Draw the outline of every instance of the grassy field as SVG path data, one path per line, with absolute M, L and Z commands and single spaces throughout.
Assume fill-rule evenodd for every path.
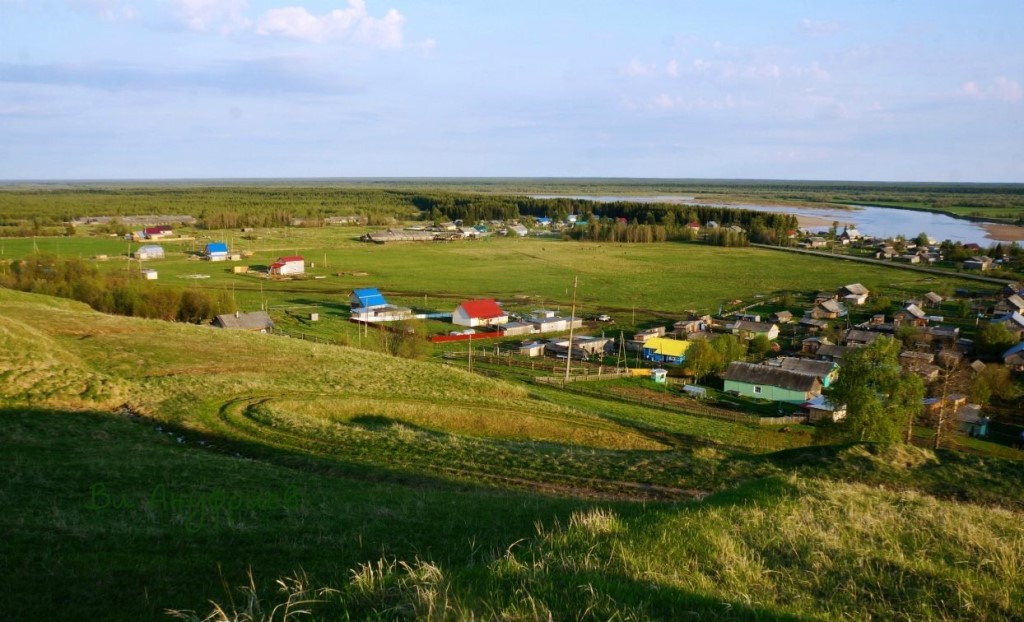
M 217 601 L 234 619 L 267 619 L 278 602 L 313 610 L 315 619 L 675 620 L 690 617 L 745 620 L 933 619 L 1012 620 L 1024 595 L 1024 497 L 1018 487 L 1021 451 L 1010 460 L 886 445 L 807 446 L 810 437 L 488 378 L 434 362 L 409 361 L 352 348 L 97 314 L 76 303 L 0 289 L 0 505 L 0 560 L 9 572 L 0 606 L 13 619 L 169 619 L 167 610 L 193 610 L 201 619 Z
M 243 309 L 257 309 L 262 301 L 282 312 L 289 309 L 299 313 L 318 309 L 323 319 L 347 318 L 347 296 L 356 287 L 379 287 L 392 302 L 425 311 L 451 312 L 461 300 L 496 296 L 509 310 L 526 312 L 542 306 L 568 311 L 573 279 L 578 276 L 578 314 L 611 313 L 620 323 L 678 318 L 685 309 L 713 314 L 723 304 L 738 300 L 749 305 L 785 291 L 811 293 L 858 281 L 897 300 L 934 290 L 948 293 L 965 282 L 890 267 L 866 265 L 761 249 L 719 247 L 685 243 L 625 244 L 565 242 L 557 239 L 509 239 L 497 237 L 453 243 L 402 243 L 383 245 L 361 243 L 355 239 L 363 229 L 347 227 L 260 229 L 253 240 L 242 240 L 236 231 L 202 232 L 199 240 L 164 243 L 167 259 L 142 262 L 159 271 L 160 282 L 230 291 Z M 3 240 L 3 258 L 22 258 L 36 251 L 89 259 L 105 254 L 111 259 L 97 263 L 102 269 L 139 272 L 140 262 L 127 260 L 128 242 L 107 238 L 77 237 Z M 298 253 L 307 258 L 307 277 L 300 280 L 268 280 L 253 274 L 232 274 L 233 265 L 266 267 L 279 256 Z M 212 240 L 227 240 L 233 250 L 251 250 L 255 255 L 240 262 L 203 262 L 190 253 Z

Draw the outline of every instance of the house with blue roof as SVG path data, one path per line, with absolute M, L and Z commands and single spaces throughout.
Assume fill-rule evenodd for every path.
M 204 253 L 204 258 L 210 261 L 225 261 L 228 257 L 228 247 L 226 243 L 222 242 L 211 242 L 206 245 Z
M 361 288 L 353 290 L 349 297 L 350 309 L 350 319 L 359 322 L 383 322 L 407 320 L 413 317 L 412 309 L 396 306 L 388 303 L 385 298 L 377 288 Z
M 1002 358 L 1005 365 L 1013 371 L 1020 372 L 1024 372 L 1024 341 L 1023 341 L 1008 349 L 1002 354 Z

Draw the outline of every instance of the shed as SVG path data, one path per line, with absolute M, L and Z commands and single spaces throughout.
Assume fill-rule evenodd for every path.
M 661 384 L 665 384 L 667 376 L 668 373 L 666 369 L 660 368 L 655 368 L 651 370 L 651 380 L 656 383 Z
M 695 398 L 702 399 L 707 396 L 707 391 L 705 387 L 695 385 L 691 385 L 687 384 L 682 387 L 683 392 L 690 396 Z
M 386 306 L 388 304 L 383 296 L 377 288 L 361 288 L 353 290 L 349 298 L 350 306 L 353 310 L 357 308 L 364 309 L 369 309 Z
M 266 333 L 272 332 L 274 324 L 268 314 L 264 311 L 258 311 L 256 312 L 236 312 L 233 314 L 225 314 L 216 316 L 212 324 L 217 327 L 221 328 Z
M 158 272 L 153 269 L 145 269 L 141 271 L 143 276 L 146 280 L 158 280 Z

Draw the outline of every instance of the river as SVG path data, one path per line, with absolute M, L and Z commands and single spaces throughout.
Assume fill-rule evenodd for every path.
M 931 212 L 872 206 L 852 206 L 848 209 L 833 207 L 814 208 L 778 205 L 718 203 L 697 201 L 693 196 L 664 196 L 532 195 L 536 199 L 561 198 L 583 199 L 601 203 L 621 201 L 647 203 L 664 203 L 690 205 L 706 205 L 766 212 L 777 212 L 793 214 L 800 218 L 802 227 L 812 231 L 827 230 L 832 222 L 840 222 L 840 232 L 843 226 L 851 223 L 864 235 L 885 238 L 901 235 L 911 239 L 923 232 L 937 240 L 950 240 L 987 246 L 997 241 L 1009 242 L 1016 241 L 1024 243 L 1024 227 L 969 221 Z

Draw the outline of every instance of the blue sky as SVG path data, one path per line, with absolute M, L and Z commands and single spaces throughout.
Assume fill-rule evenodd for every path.
M 560 1 L 503 3 L 455 0 L 0 0 L 0 179 L 99 179 L 417 176 L 546 176 L 1024 182 L 1024 45 L 1020 38 L 1024 3 L 1017 1 L 714 2 L 702 0 L 616 2 Z

